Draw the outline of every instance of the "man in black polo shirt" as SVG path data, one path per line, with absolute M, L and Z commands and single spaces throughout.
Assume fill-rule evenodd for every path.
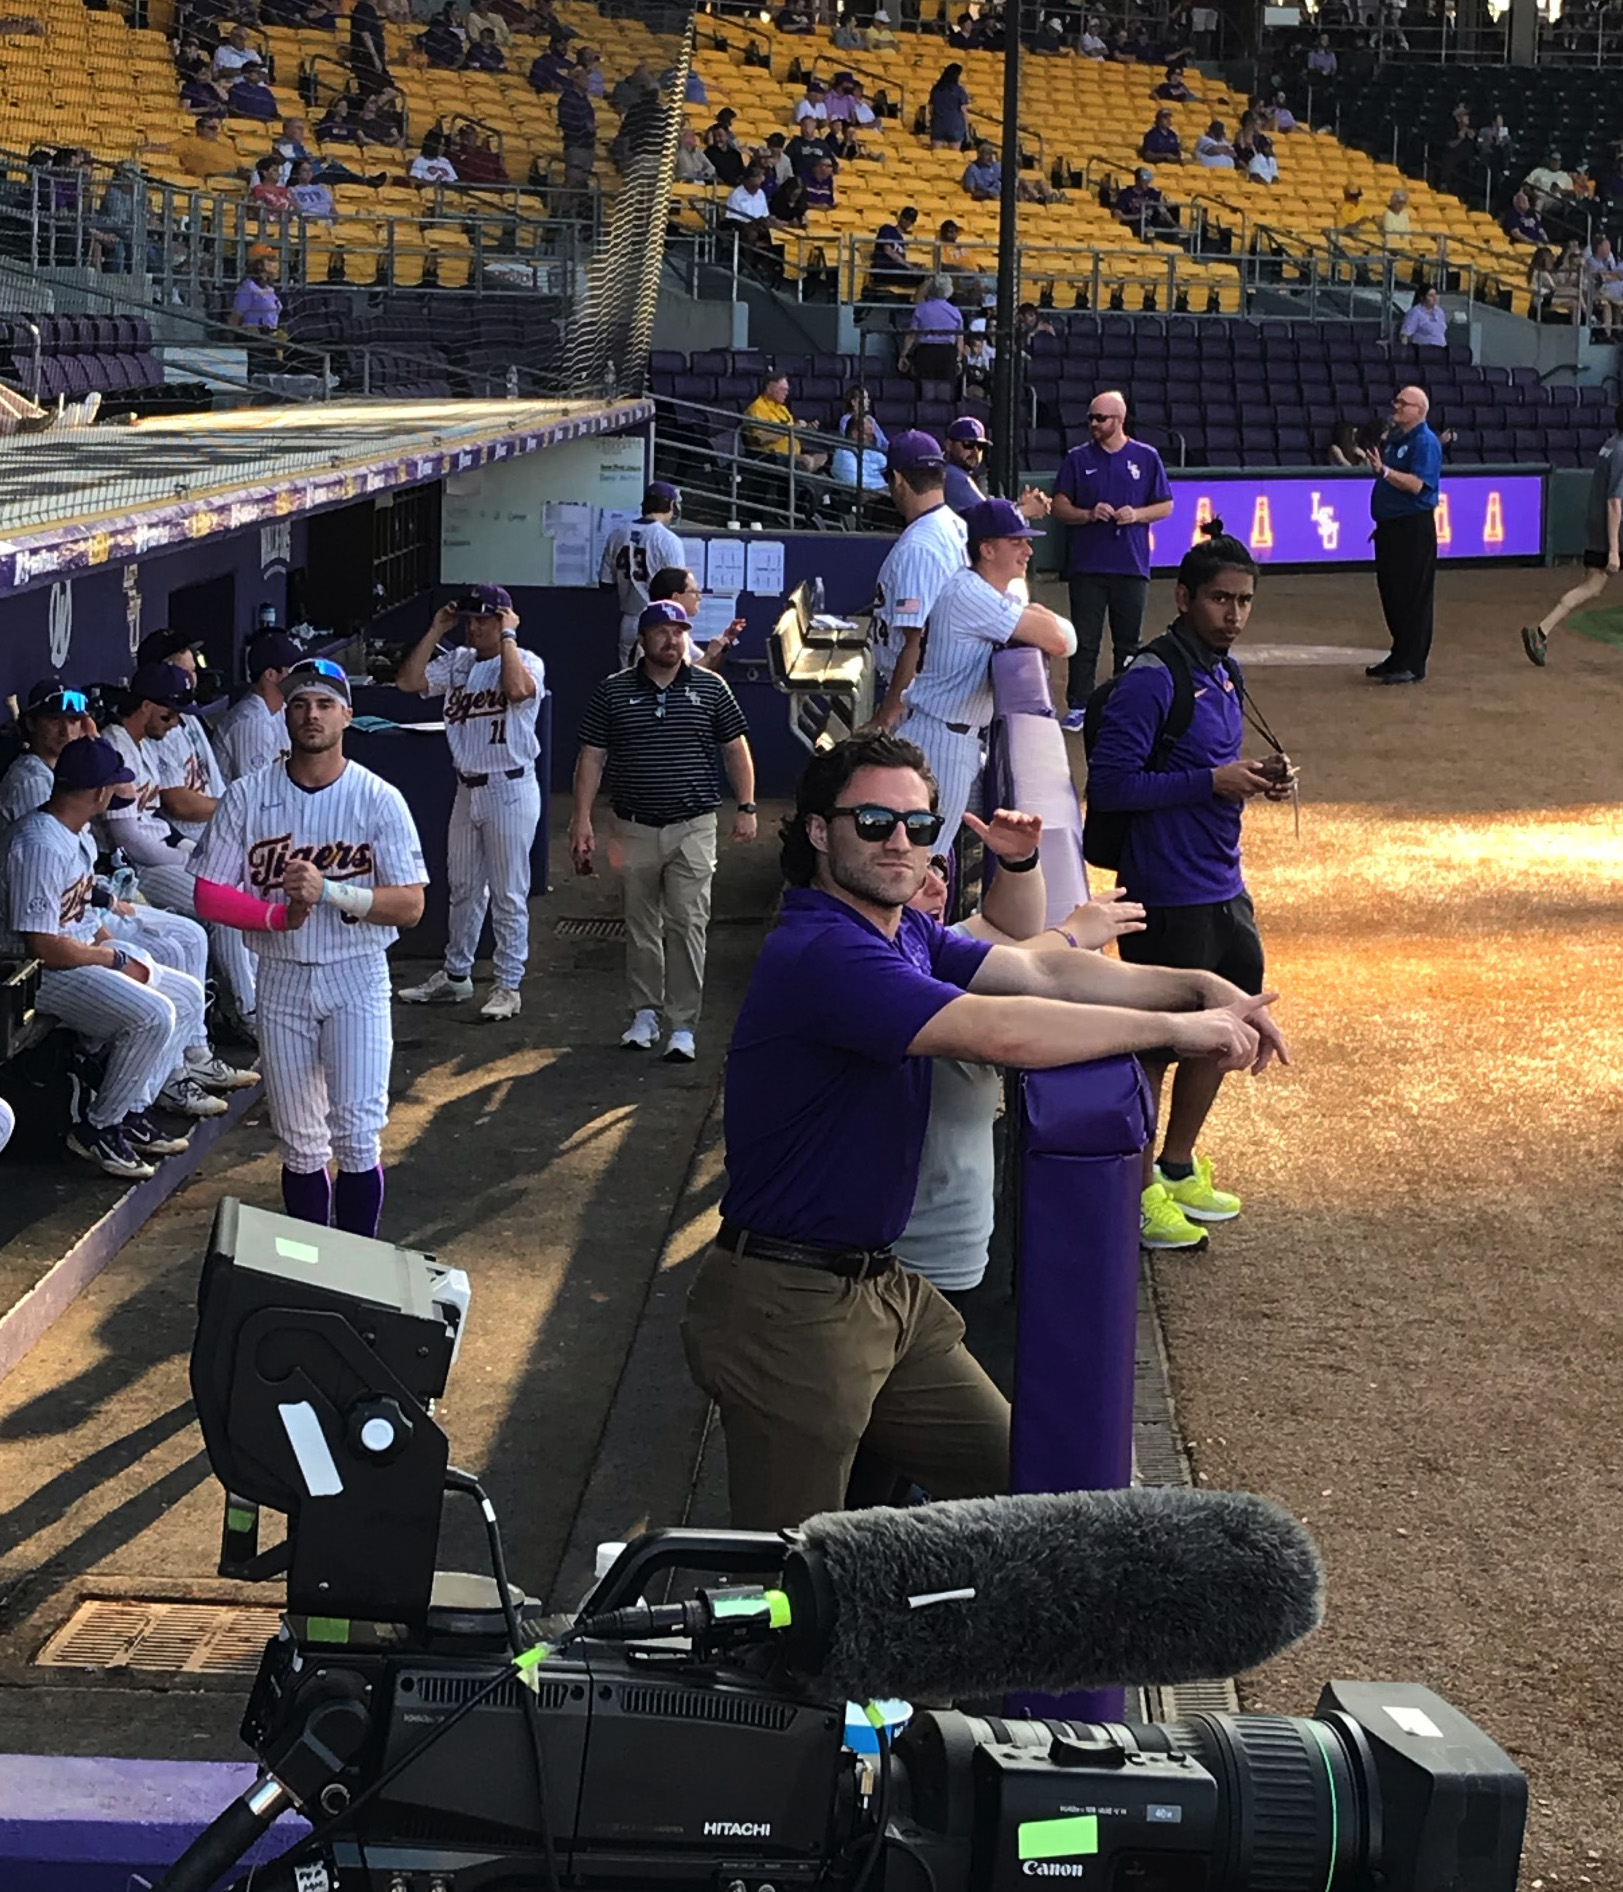
M 679 603 L 667 599 L 650 605 L 637 622 L 644 656 L 633 668 L 611 675 L 598 685 L 583 719 L 570 834 L 571 857 L 578 873 L 591 874 L 596 846 L 591 808 L 606 771 L 609 802 L 619 823 L 627 936 L 627 973 L 634 1017 L 620 1043 L 645 1050 L 658 1042 L 662 1009 L 669 1034 L 663 1056 L 668 1062 L 692 1062 L 702 993 L 708 920 L 717 849 L 717 810 L 723 768 L 739 805 L 731 833 L 735 843 L 755 841 L 754 767 L 744 717 L 724 679 L 684 661 L 690 621 Z

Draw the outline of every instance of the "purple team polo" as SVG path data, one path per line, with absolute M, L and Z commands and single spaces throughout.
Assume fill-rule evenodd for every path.
M 763 1236 L 831 1247 L 882 1250 L 902 1235 L 912 1211 L 930 1105 L 931 1060 L 907 1056 L 907 1046 L 930 1019 L 965 991 L 989 949 L 988 943 L 955 936 L 909 907 L 893 941 L 843 901 L 814 889 L 790 889 L 784 895 L 780 919 L 762 946 L 735 1028 L 728 1056 L 724 1121 L 728 1186 L 720 1211 L 727 1221 Z
M 1055 490 L 1083 508 L 1104 502 L 1116 507 L 1141 507 L 1173 498 L 1159 453 L 1130 437 L 1119 451 L 1109 453 L 1090 440 L 1070 450 L 1057 475 Z M 1135 576 L 1146 579 L 1150 576 L 1149 527 L 1141 524 L 1122 527 L 1104 521 L 1068 528 L 1070 574 Z

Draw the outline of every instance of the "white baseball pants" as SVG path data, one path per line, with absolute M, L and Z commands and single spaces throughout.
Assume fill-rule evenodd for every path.
M 449 827 L 447 875 L 450 907 L 445 971 L 458 980 L 470 975 L 488 907 L 495 937 L 494 960 L 497 985 L 512 989 L 519 987 L 527 964 L 531 850 L 540 815 L 541 787 L 532 771 L 517 779 L 496 778 L 474 788 L 459 782 Z
M 256 1011 L 256 984 L 255 961 L 241 930 L 213 923 L 205 926 L 213 961 L 239 1015 L 251 1019 Z M 142 895 L 154 907 L 195 919 L 195 880 L 188 868 L 178 859 L 174 864 L 166 863 L 137 866 L 136 873 Z
M 930 713 L 914 709 L 896 733 L 921 748 L 937 781 L 943 827 L 935 850 L 945 854 L 951 849 L 966 808 L 980 814 L 981 782 L 986 756 L 983 738 L 978 732 L 959 733 Z
M 380 1164 L 380 1137 L 387 1120 L 392 1044 L 391 990 L 386 953 L 379 951 L 318 966 L 262 957 L 258 976 L 261 1065 L 271 1117 L 286 1168 L 302 1175 L 324 1168 L 335 1155 L 342 1170 L 367 1170 Z
M 153 962 L 145 952 L 138 954 L 150 969 L 146 984 L 109 967 L 94 966 L 48 971 L 41 976 L 37 1006 L 88 1040 L 109 1045 L 106 1076 L 84 1115 L 93 1127 L 104 1128 L 120 1123 L 130 1112 L 148 1109 L 170 1074 L 182 1060 L 183 1048 L 203 1036 L 204 993 L 200 982 L 184 973 Z

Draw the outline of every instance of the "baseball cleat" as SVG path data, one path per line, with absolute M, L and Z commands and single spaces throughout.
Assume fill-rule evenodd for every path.
M 481 1010 L 479 1015 L 485 1019 L 500 1021 L 516 1017 L 521 1012 L 521 997 L 517 989 L 497 986 Z
M 1544 667 L 1547 663 L 1548 635 L 1538 626 L 1522 627 L 1521 636 L 1525 652 L 1531 662 L 1540 667 Z
M 96 1164 L 107 1174 L 130 1180 L 143 1180 L 156 1175 L 155 1166 L 136 1154 L 119 1125 L 98 1128 L 85 1123 L 73 1125 L 67 1136 L 67 1147 L 73 1152 Z
M 471 977 L 453 978 L 440 968 L 428 980 L 417 986 L 398 989 L 395 995 L 401 1001 L 413 1004 L 448 1004 L 460 1002 L 472 997 L 474 988 Z
M 1142 1192 L 1140 1247 L 1149 1250 L 1199 1250 L 1209 1246 L 1209 1238 L 1203 1229 L 1188 1219 L 1162 1183 L 1156 1181 Z
M 158 1094 L 157 1103 L 167 1109 L 196 1118 L 206 1118 L 225 1114 L 229 1107 L 224 1099 L 209 1092 L 189 1073 L 183 1076 L 169 1080 Z
M 650 1009 L 642 1009 L 637 1012 L 630 1027 L 621 1035 L 620 1044 L 625 1047 L 651 1049 L 658 1043 L 659 1027 L 657 1013 Z
M 672 1030 L 662 1055 L 662 1061 L 670 1063 L 692 1063 L 696 1056 L 693 1032 L 685 1030 Z
M 1158 1164 L 1155 1168 L 1154 1177 L 1189 1221 L 1199 1223 L 1221 1222 L 1233 1219 L 1241 1213 L 1242 1201 L 1238 1195 L 1215 1188 L 1212 1181 L 1213 1169 L 1211 1159 L 1197 1154 L 1194 1159 L 1193 1175 L 1177 1181 L 1164 1173 Z
M 1080 708 L 1071 708 L 1065 713 L 1060 722 L 1061 729 L 1067 733 L 1078 733 L 1083 730 L 1085 723 L 1085 711 Z
M 181 1154 L 189 1148 L 189 1134 L 169 1135 L 164 1132 L 143 1112 L 130 1112 L 123 1120 L 122 1129 L 126 1141 L 139 1158 L 163 1157 Z
M 232 1090 L 250 1087 L 259 1081 L 259 1073 L 232 1066 L 210 1051 L 206 1055 L 194 1056 L 188 1052 L 186 1059 L 187 1074 L 203 1087 L 216 1090 Z

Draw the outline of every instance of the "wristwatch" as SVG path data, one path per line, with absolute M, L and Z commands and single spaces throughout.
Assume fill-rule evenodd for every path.
M 757 805 L 754 801 L 737 803 L 737 812 L 741 814 L 757 814 Z

